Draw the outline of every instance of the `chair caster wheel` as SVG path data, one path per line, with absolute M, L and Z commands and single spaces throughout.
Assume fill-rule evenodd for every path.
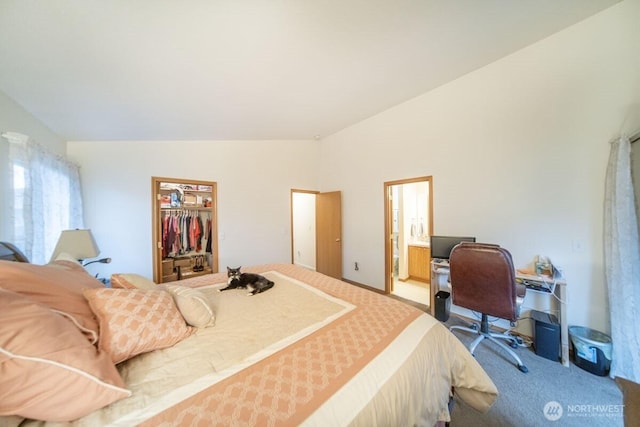
M 478 330 L 479 329 L 479 325 L 476 323 L 474 323 L 469 327 L 474 330 Z
M 526 366 L 522 365 L 518 365 L 518 368 L 521 372 L 526 373 L 528 372 L 528 368 Z
M 510 346 L 515 349 L 522 345 L 523 343 L 522 337 L 516 336 L 510 341 Z

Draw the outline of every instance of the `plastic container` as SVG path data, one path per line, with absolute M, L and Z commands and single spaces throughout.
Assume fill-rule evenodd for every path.
M 605 376 L 609 373 L 612 357 L 612 341 L 609 336 L 601 332 L 586 327 L 576 326 L 571 326 L 569 329 L 569 334 L 573 348 L 573 355 L 574 363 L 581 368 L 596 375 Z

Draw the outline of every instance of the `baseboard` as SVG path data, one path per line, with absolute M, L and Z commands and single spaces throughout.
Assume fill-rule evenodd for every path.
M 376 288 L 354 281 L 344 278 L 341 279 L 341 280 L 350 284 L 378 293 L 385 295 L 387 294 L 385 290 L 383 290 Z
M 307 264 L 296 262 L 294 262 L 294 265 L 304 268 L 309 270 L 316 271 L 316 270 L 315 266 L 305 265 Z

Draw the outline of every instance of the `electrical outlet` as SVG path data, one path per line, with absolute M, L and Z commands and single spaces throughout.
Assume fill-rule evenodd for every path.
M 359 270 L 359 267 L 358 262 L 355 262 L 354 265 L 354 270 L 357 271 Z

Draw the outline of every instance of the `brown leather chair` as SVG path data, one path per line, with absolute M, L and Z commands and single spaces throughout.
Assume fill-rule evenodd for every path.
M 513 357 L 517 362 L 517 367 L 523 372 L 528 372 L 522 361 L 514 351 L 498 339 L 508 340 L 512 348 L 517 348 L 522 339 L 508 334 L 489 332 L 489 316 L 505 319 L 513 323 L 518 319 L 521 304 L 526 291 L 526 287 L 516 282 L 514 268 L 511 255 L 507 250 L 497 245 L 478 243 L 461 243 L 453 248 L 450 257 L 450 278 L 453 304 L 481 313 L 481 325 L 474 324 L 470 327 L 458 326 L 451 326 L 450 330 L 459 329 L 480 335 L 469 345 L 469 350 L 473 354 L 478 344 L 486 339 L 495 343 Z

